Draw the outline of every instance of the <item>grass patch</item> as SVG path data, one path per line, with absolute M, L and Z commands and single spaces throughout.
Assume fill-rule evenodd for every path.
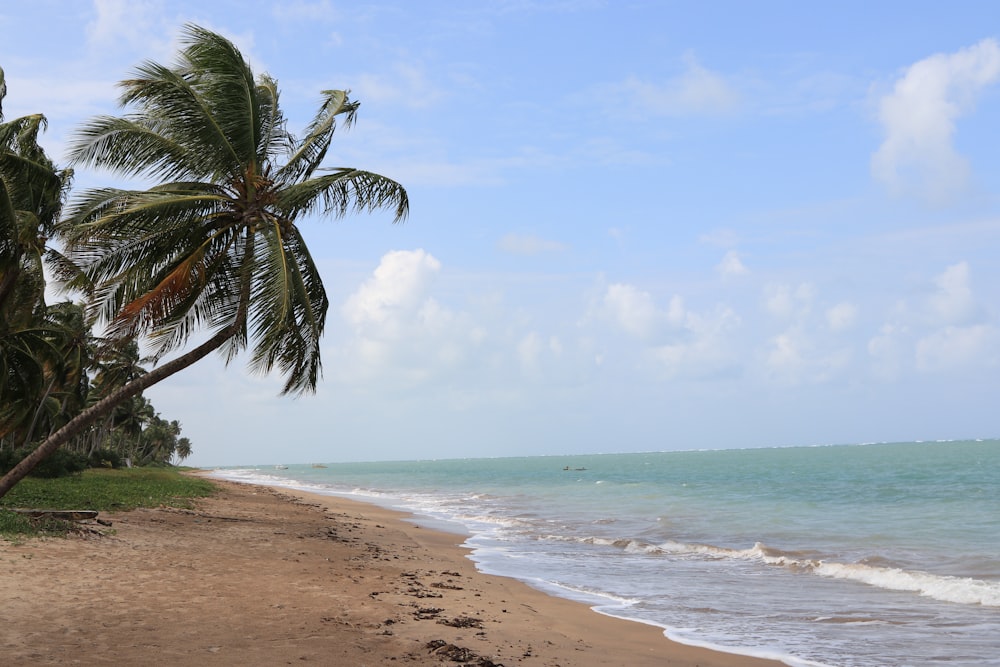
M 0 509 L 0 539 L 6 539 L 16 543 L 25 538 L 49 536 L 62 537 L 73 530 L 73 522 L 49 518 L 33 518 L 22 515 L 9 510 Z
M 55 509 L 85 509 L 101 511 L 125 511 L 141 507 L 165 506 L 191 508 L 193 498 L 205 497 L 214 493 L 215 487 L 209 480 L 183 475 L 175 469 L 163 468 L 140 468 L 123 470 L 89 469 L 79 475 L 53 479 L 25 478 L 0 501 L 0 535 L 5 537 L 59 534 L 65 534 L 72 524 L 64 521 L 29 519 L 9 511 L 4 508 Z

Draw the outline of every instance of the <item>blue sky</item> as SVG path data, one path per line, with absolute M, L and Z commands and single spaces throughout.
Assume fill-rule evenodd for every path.
M 587 0 L 444 2 L 31 1 L 0 6 L 0 62 L 8 81 L 7 118 L 42 111 L 51 122 L 43 141 L 57 162 L 75 127 L 92 114 L 116 111 L 116 83 L 144 59 L 171 61 L 180 25 L 195 22 L 231 37 L 256 67 L 277 79 L 292 128 L 304 127 L 325 88 L 347 88 L 362 102 L 357 125 L 336 139 L 328 164 L 372 169 L 401 181 L 410 193 L 412 214 L 402 226 L 381 215 L 301 222 L 333 302 L 324 341 L 324 380 L 315 397 L 282 398 L 280 378 L 248 376 L 241 364 L 208 360 L 147 392 L 163 416 L 180 420 L 195 449 L 191 464 L 210 465 L 664 450 L 1000 436 L 1000 288 L 1000 45 L 996 2 L 686 3 Z M 79 172 L 78 188 L 108 183 L 107 174 Z

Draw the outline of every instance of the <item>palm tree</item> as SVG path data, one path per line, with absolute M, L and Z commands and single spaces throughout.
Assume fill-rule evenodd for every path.
M 228 361 L 249 346 L 253 371 L 268 372 L 276 366 L 285 379 L 283 393 L 313 392 L 321 371 L 319 342 L 329 304 L 322 281 L 296 223 L 298 216 L 315 212 L 339 218 L 350 212 L 390 208 L 399 222 L 408 214 L 406 189 L 384 176 L 351 168 L 320 169 L 338 123 L 352 125 L 358 106 L 345 91 L 324 90 L 319 110 L 300 140 L 290 134 L 280 108 L 276 81 L 265 74 L 257 78 L 237 48 L 222 36 L 189 24 L 182 33 L 183 48 L 174 68 L 147 61 L 121 86 L 121 106 L 133 106 L 134 113 L 121 117 L 101 116 L 84 125 L 71 149 L 73 163 L 109 169 L 122 175 L 150 177 L 161 183 L 147 190 L 96 189 L 85 193 L 74 202 L 59 230 L 68 252 L 95 287 L 91 309 L 112 337 L 149 339 L 158 358 L 181 347 L 194 332 L 207 328 L 211 335 L 191 350 L 163 364 L 97 402 L 51 436 L 0 481 L 0 498 L 42 459 L 114 406 L 219 349 Z
M 176 455 L 178 462 L 182 462 L 191 455 L 192 449 L 190 440 L 186 437 L 182 437 L 178 439 L 174 454 Z
M 60 326 L 59 313 L 45 306 L 45 279 L 42 268 L 43 259 L 62 276 L 70 266 L 61 255 L 46 246 L 47 239 L 53 234 L 72 172 L 57 169 L 38 142 L 38 133 L 47 125 L 44 116 L 35 114 L 4 122 L 0 111 L 0 440 L 20 445 L 30 438 L 41 413 L 58 412 L 59 403 L 52 395 L 60 369 L 60 351 L 66 338 Z M 0 103 L 6 93 L 4 74 L 0 69 Z

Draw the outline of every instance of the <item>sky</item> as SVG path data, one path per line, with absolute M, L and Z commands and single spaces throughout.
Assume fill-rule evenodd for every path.
M 258 72 L 276 77 L 291 130 L 300 132 L 318 107 L 321 89 L 348 89 L 361 104 L 356 125 L 336 136 L 326 164 L 371 169 L 401 182 L 410 194 L 411 215 L 395 226 L 389 213 L 299 221 L 332 300 L 322 349 L 324 376 L 315 395 L 281 397 L 281 377 L 248 375 L 244 360 L 207 359 L 145 392 L 163 417 L 179 420 L 195 451 L 186 463 L 205 466 L 649 451 L 1000 437 L 1000 131 L 1000 6 L 995 2 L 678 2 L 634 0 L 337 1 L 9 0 L 0 5 L 0 64 L 7 78 L 6 119 L 41 111 L 50 121 L 42 142 L 58 164 L 76 128 L 94 114 L 118 113 L 116 84 L 144 60 L 172 63 L 182 25 L 192 22 L 232 38 Z M 77 171 L 74 191 L 116 182 L 108 173 Z

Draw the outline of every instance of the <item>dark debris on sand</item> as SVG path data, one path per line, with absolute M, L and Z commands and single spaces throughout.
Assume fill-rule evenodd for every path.
M 479 655 L 469 649 L 451 644 L 443 640 L 437 639 L 427 643 L 426 648 L 433 654 L 438 656 L 443 659 L 476 667 L 505 667 L 501 664 L 493 661 Z

